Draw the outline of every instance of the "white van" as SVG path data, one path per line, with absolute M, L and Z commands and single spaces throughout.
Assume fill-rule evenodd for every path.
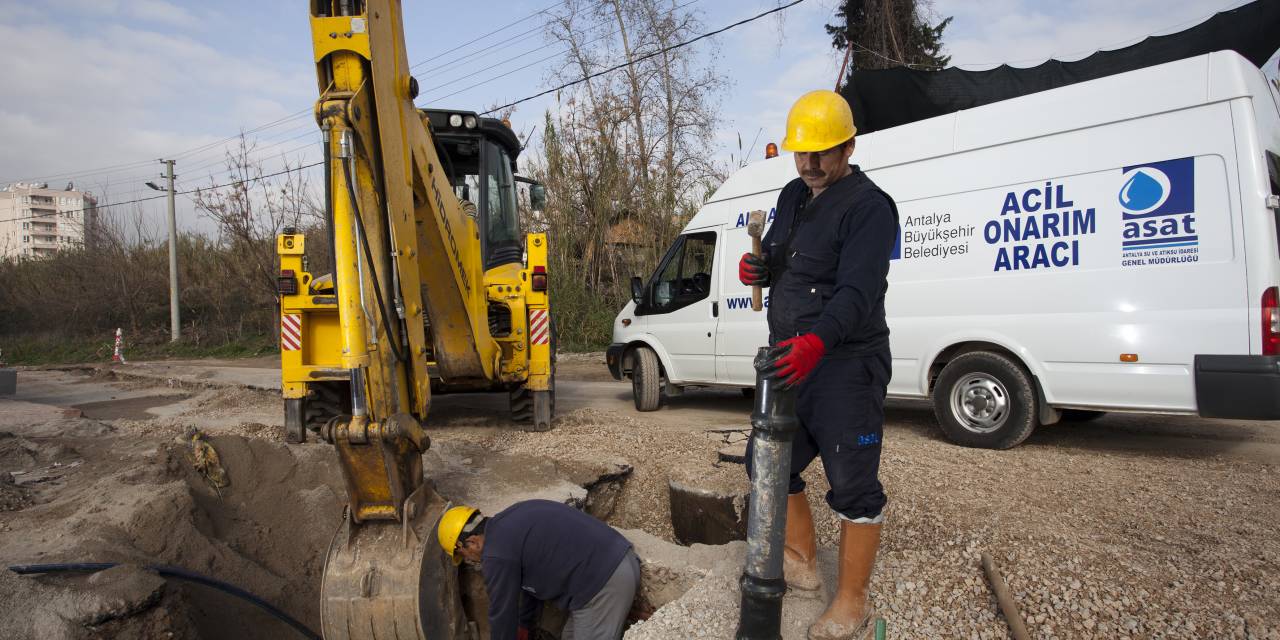
M 1013 447 L 1038 425 L 1115 410 L 1255 419 L 1280 419 L 1280 248 L 1276 238 L 1280 197 L 1280 96 L 1257 68 L 1234 52 L 1219 52 L 1076 84 L 859 136 L 853 161 L 898 202 L 901 234 L 890 271 L 886 304 L 893 360 L 890 397 L 932 398 L 942 429 L 958 444 L 995 448 Z M 750 290 L 738 282 L 737 261 L 750 248 L 746 215 L 757 208 L 772 212 L 780 188 L 797 176 L 791 156 L 749 164 L 729 178 L 692 219 L 647 282 L 633 278 L 633 300 L 617 315 L 606 360 L 615 378 L 632 377 L 637 410 L 657 410 L 663 392 L 704 385 L 753 386 L 753 356 L 767 340 L 765 312 L 752 312 Z

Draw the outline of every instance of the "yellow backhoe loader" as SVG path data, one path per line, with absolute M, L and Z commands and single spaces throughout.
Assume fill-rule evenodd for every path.
M 433 393 L 506 390 L 513 417 L 536 430 L 550 429 L 554 405 L 554 336 L 548 300 L 547 237 L 537 232 L 520 237 L 517 183 L 526 182 L 534 210 L 545 196 L 542 186 L 515 174 L 520 142 L 505 123 L 468 111 L 416 108 L 418 85 L 406 60 L 400 0 L 311 0 L 310 13 L 319 95 L 314 112 L 323 135 L 326 203 L 334 267 L 332 276 L 314 277 L 308 269 L 304 237 L 290 229 L 279 236 L 282 368 L 288 438 L 301 442 L 311 426 L 336 449 L 348 490 L 348 507 L 328 554 L 322 582 L 322 627 L 326 639 L 465 638 L 465 621 L 456 606 L 456 580 L 434 541 L 434 521 L 442 505 L 424 481 L 421 456 L 428 447 L 427 419 Z

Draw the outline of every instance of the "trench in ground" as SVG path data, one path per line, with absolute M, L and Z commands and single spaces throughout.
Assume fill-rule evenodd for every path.
M 235 436 L 210 437 L 231 480 L 231 486 L 215 491 L 204 477 L 192 470 L 186 448 L 175 444 L 168 452 L 170 472 L 182 478 L 190 502 L 177 501 L 173 506 L 181 510 L 190 509 L 188 516 L 200 553 L 185 553 L 168 561 L 232 582 L 274 604 L 318 632 L 320 628 L 319 593 L 325 554 L 341 518 L 345 494 L 336 461 L 327 445 L 286 446 L 265 440 Z M 173 582 L 169 592 L 177 596 L 172 615 L 187 615 L 201 638 L 287 638 L 292 633 L 281 623 L 238 599 L 204 587 Z M 586 492 L 568 502 L 611 524 L 629 474 L 585 474 L 568 471 Z M 479 573 L 463 564 L 458 573 L 463 607 L 480 638 L 487 638 L 487 600 Z M 541 618 L 540 639 L 557 638 L 566 616 L 547 604 Z M 638 596 L 631 618 L 644 619 L 658 606 L 680 594 L 667 579 L 661 603 Z

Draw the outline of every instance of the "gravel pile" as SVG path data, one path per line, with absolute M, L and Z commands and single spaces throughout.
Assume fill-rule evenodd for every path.
M 881 474 L 890 498 L 880 561 L 872 583 L 874 606 L 886 617 L 893 638 L 1006 638 L 1008 632 L 978 563 L 982 551 L 994 554 L 1035 638 L 1209 638 L 1280 639 L 1280 541 L 1274 531 L 1280 515 L 1280 472 L 1275 464 L 1190 454 L 1163 455 L 1033 442 L 1008 452 L 962 449 L 939 439 L 927 410 L 895 412 L 887 431 Z M 671 539 L 665 479 L 672 468 L 717 466 L 715 451 L 724 445 L 722 433 L 656 431 L 639 415 L 580 409 L 561 418 L 552 432 L 540 434 L 448 427 L 434 437 L 467 439 L 497 449 L 571 459 L 581 449 L 624 457 L 636 467 L 612 523 Z M 723 576 L 721 588 L 696 589 L 660 611 L 639 638 L 733 637 L 738 596 L 732 576 Z M 818 461 L 806 473 L 821 544 L 832 550 L 838 539 L 838 524 L 823 501 L 827 486 Z

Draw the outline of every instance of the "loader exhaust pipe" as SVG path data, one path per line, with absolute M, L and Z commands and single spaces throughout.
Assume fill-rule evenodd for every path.
M 799 424 L 795 409 L 795 389 L 787 387 L 760 372 L 768 360 L 769 348 L 761 347 L 754 361 L 756 370 L 755 405 L 751 418 L 752 428 L 752 473 L 749 505 L 746 562 L 740 585 L 742 595 L 737 640 L 780 640 L 782 600 L 786 590 L 782 568 L 792 441 Z

